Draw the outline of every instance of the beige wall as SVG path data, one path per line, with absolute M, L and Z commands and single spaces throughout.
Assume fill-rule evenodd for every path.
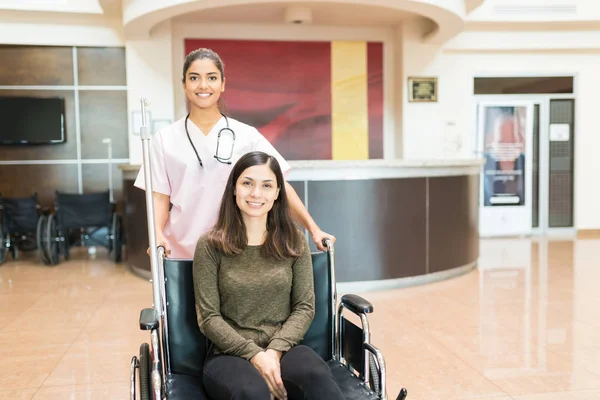
M 600 191 L 589 182 L 595 182 L 600 166 L 595 162 L 596 149 L 600 147 L 600 136 L 596 132 L 596 100 L 600 87 L 597 72 L 600 68 L 600 30 L 577 31 L 573 29 L 562 32 L 542 31 L 520 32 L 513 29 L 495 32 L 464 32 L 443 46 L 427 44 L 420 38 L 425 26 L 420 23 L 405 23 L 396 27 L 354 27 L 350 28 L 278 25 L 241 25 L 173 24 L 166 22 L 155 27 L 149 40 L 125 42 L 127 55 L 128 115 L 139 108 L 139 96 L 149 97 L 153 119 L 175 119 L 183 116 L 184 106 L 180 83 L 184 38 L 241 38 L 299 40 L 383 40 L 385 48 L 385 157 L 417 159 L 472 157 L 474 148 L 474 120 L 473 77 L 479 75 L 515 76 L 524 75 L 573 74 L 576 78 L 576 180 L 575 184 L 576 228 L 600 229 Z M 114 45 L 120 33 L 108 24 L 87 27 L 83 22 L 74 29 L 61 24 L 38 24 L 30 22 L 42 30 L 29 29 L 19 37 L 19 41 L 46 44 L 103 42 L 108 46 Z M 406 81 L 409 76 L 437 76 L 439 80 L 439 102 L 426 104 L 408 103 Z M 28 25 L 0 25 L 0 42 L 9 43 L 14 40 L 14 34 L 25 31 Z M 132 136 L 129 122 L 129 147 L 130 163 L 137 164 L 141 162 L 140 138 Z M 112 34 L 98 34 L 98 29 Z

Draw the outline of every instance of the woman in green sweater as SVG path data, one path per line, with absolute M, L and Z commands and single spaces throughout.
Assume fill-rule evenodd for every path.
M 218 220 L 213 229 L 200 237 L 195 250 L 193 269 L 197 315 L 200 330 L 212 343 L 203 372 L 203 382 L 207 393 L 213 400 L 228 399 L 268 400 L 273 397 L 279 399 L 344 399 L 326 363 L 309 347 L 297 344 L 302 340 L 314 317 L 314 296 L 312 262 L 307 240 L 294 224 L 290 211 L 281 170 L 277 159 L 262 152 L 251 152 L 241 157 L 232 169 L 221 203 Z

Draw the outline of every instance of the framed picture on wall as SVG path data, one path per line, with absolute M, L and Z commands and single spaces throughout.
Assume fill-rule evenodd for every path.
M 173 122 L 169 119 L 154 119 L 156 120 L 152 120 L 152 133 L 156 133 L 157 132 L 161 129 L 169 125 Z
M 438 86 L 437 77 L 408 77 L 408 88 L 409 102 L 438 102 Z
M 142 112 L 138 110 L 131 111 L 132 132 L 135 135 L 140 135 L 142 124 Z M 147 122 L 151 120 L 151 113 L 150 111 L 146 111 L 147 121 L 146 119 L 146 123 L 149 127 L 149 122 Z

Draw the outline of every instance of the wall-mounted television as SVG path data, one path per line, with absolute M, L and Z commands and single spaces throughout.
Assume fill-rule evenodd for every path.
M 48 144 L 59 144 L 66 142 L 65 110 L 63 98 L 17 97 L 0 97 L 0 145 L 9 145 Z

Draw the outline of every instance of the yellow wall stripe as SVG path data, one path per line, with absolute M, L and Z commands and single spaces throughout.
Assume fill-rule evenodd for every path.
M 368 124 L 367 48 L 367 42 L 333 41 L 331 45 L 331 79 L 332 101 L 332 159 L 336 160 L 369 159 Z

